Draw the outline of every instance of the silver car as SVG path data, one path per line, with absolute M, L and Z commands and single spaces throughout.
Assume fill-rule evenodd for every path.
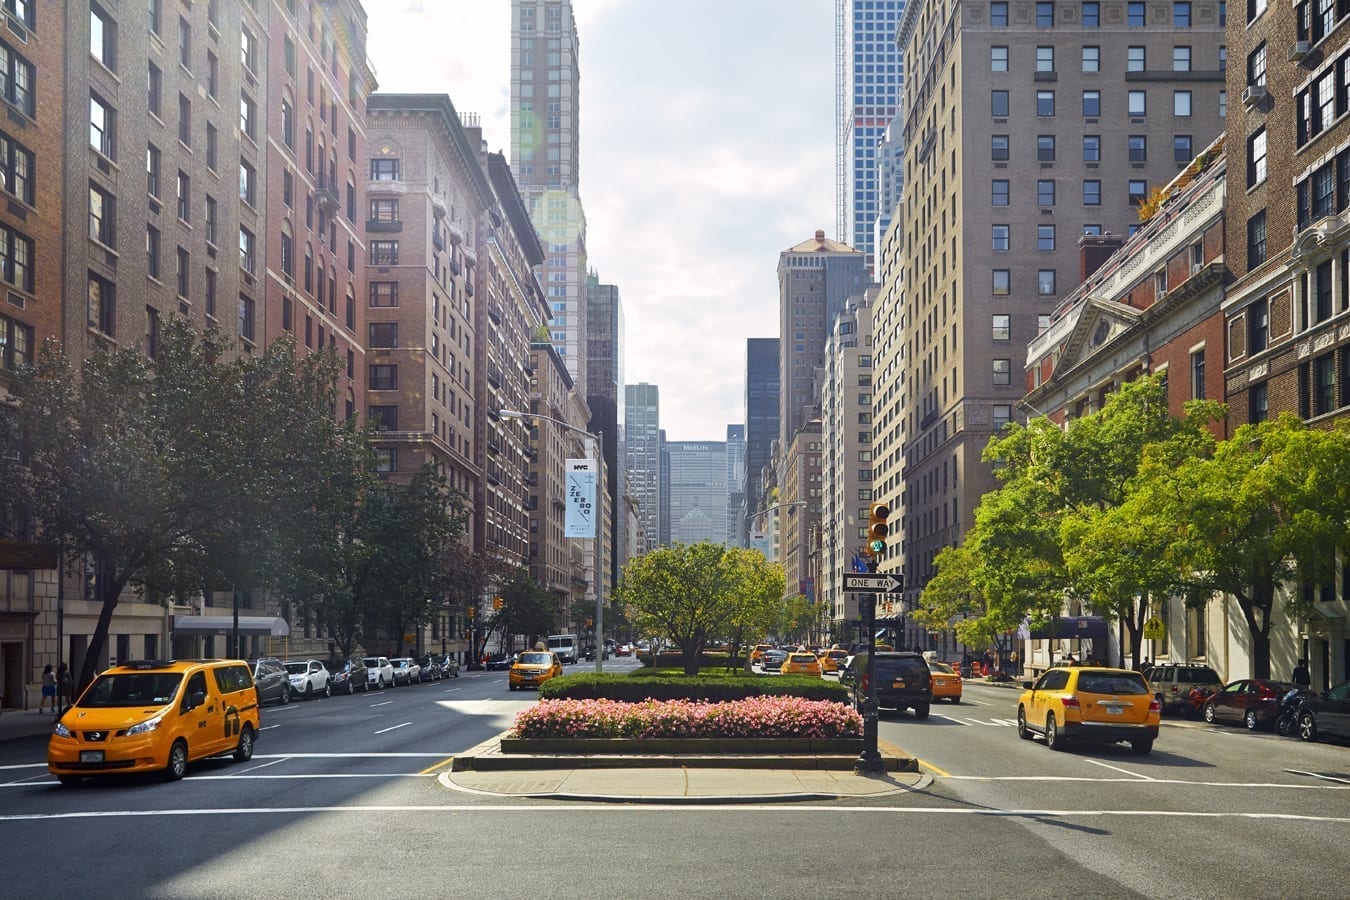
M 362 660 L 367 670 L 368 684 L 381 689 L 394 686 L 394 669 L 389 659 L 385 657 L 366 657 Z
M 292 694 L 307 700 L 319 696 L 330 697 L 332 692 L 329 673 L 323 662 L 312 660 L 285 661 L 284 665 L 287 671 Z
M 1213 669 L 1206 665 L 1163 664 L 1152 667 L 1146 677 L 1164 712 L 1172 708 L 1186 707 L 1189 693 L 1194 688 L 1217 690 L 1223 686 L 1223 681 Z

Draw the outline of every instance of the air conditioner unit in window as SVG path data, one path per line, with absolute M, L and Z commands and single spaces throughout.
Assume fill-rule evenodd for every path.
M 1245 108 L 1249 108 L 1261 102 L 1267 97 L 1268 93 L 1266 86 L 1262 85 L 1251 85 L 1244 89 L 1242 96 L 1242 103 Z
M 1289 62 L 1297 62 L 1302 60 L 1310 51 L 1310 41 L 1301 40 L 1293 43 L 1288 51 L 1287 58 Z

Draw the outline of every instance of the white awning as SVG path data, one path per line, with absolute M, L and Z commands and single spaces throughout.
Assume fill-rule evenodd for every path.
M 233 633 L 234 616 L 173 616 L 173 630 L 176 635 L 220 635 Z M 252 616 L 238 616 L 239 633 L 284 637 L 289 635 L 289 626 L 286 620 L 280 617 Z

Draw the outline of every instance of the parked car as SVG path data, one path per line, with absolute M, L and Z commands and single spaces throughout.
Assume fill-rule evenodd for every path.
M 1150 753 L 1160 728 L 1161 706 L 1142 674 L 1133 670 L 1098 667 L 1065 666 L 1048 670 L 1034 684 L 1028 680 L 1018 701 L 1017 724 L 1018 736 L 1030 741 L 1034 734 L 1043 734 L 1050 750 L 1064 750 L 1072 740 L 1114 743 L 1129 742 L 1133 751 L 1141 755 Z
M 351 695 L 357 691 L 370 691 L 370 682 L 366 668 L 359 659 L 342 660 L 334 659 L 324 663 L 329 673 L 329 684 L 334 693 Z
M 441 666 L 437 658 L 430 655 L 424 655 L 416 660 L 421 669 L 420 676 L 423 682 L 440 680 L 443 676 Z
M 288 674 L 292 692 L 307 700 L 319 696 L 330 697 L 332 693 L 329 672 L 321 661 L 311 660 L 286 661 L 284 664 Z
M 293 696 L 288 672 L 281 660 L 270 656 L 248 661 L 256 688 L 259 705 L 274 701 L 282 705 L 288 704 Z
M 632 644 L 625 643 L 616 646 L 614 649 L 614 655 L 617 657 L 628 657 L 632 655 L 633 649 Z
M 550 651 L 527 651 L 520 654 L 509 670 L 508 677 L 508 686 L 511 691 L 523 688 L 538 687 L 546 681 L 563 674 L 562 664 L 557 654 Z
M 1203 718 L 1210 723 L 1244 723 L 1249 730 L 1272 727 L 1278 717 L 1280 700 L 1288 691 L 1298 688 L 1296 684 L 1265 679 L 1240 679 L 1227 684 L 1207 700 L 1203 708 Z
M 926 660 L 918 653 L 906 651 L 896 652 L 876 652 L 873 674 L 876 682 L 875 692 L 878 706 L 895 709 L 901 713 L 907 708 L 913 709 L 916 718 L 925 719 L 929 716 L 932 699 L 932 676 Z M 868 654 L 864 652 L 853 655 L 841 677 L 841 683 L 852 684 L 856 703 L 866 694 L 868 687 L 866 673 Z
M 438 659 L 438 664 L 443 678 L 459 678 L 459 664 L 453 655 L 447 655 Z
M 420 681 L 420 665 L 413 659 L 409 657 L 391 658 L 390 662 L 393 667 L 394 684 L 411 685 Z
M 394 673 L 392 664 L 388 658 L 381 656 L 377 657 L 366 657 L 361 661 L 367 670 L 368 684 L 381 689 L 394 686 Z
M 515 655 L 500 652 L 490 656 L 486 664 L 486 669 L 490 671 L 504 671 L 510 669 L 515 660 Z
M 762 671 L 781 671 L 783 665 L 786 661 L 789 654 L 785 651 L 777 649 L 769 649 L 762 652 L 760 660 Z
M 1146 677 L 1160 703 L 1164 714 L 1172 709 L 1183 709 L 1187 708 L 1190 691 L 1195 688 L 1217 688 L 1222 686 L 1222 680 L 1212 668 L 1206 665 L 1161 664 L 1155 666 L 1146 673 Z
M 1350 681 L 1345 681 L 1318 696 L 1305 699 L 1299 709 L 1296 720 L 1296 727 L 1299 737 L 1305 741 L 1314 741 L 1327 734 L 1350 739 Z
M 931 659 L 928 664 L 931 672 L 933 700 L 940 700 L 947 699 L 954 703 L 959 704 L 962 698 L 963 684 L 962 676 L 949 664 Z

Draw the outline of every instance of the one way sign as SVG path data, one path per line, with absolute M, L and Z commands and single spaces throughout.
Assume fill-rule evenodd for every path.
M 849 574 L 845 573 L 843 577 L 843 590 L 847 592 L 888 593 L 899 591 L 902 587 L 902 582 L 891 575 Z

